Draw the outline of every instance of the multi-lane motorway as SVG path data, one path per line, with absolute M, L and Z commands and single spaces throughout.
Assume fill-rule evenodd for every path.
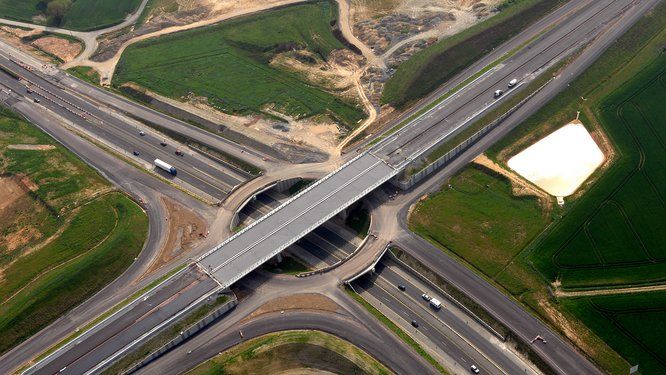
M 179 183 L 181 181 L 212 200 L 223 200 L 230 191 L 247 180 L 249 175 L 232 166 L 204 156 L 186 146 L 164 136 L 144 124 L 110 108 L 105 108 L 70 92 L 57 83 L 33 69 L 29 69 L 14 59 L 0 54 L 0 65 L 21 76 L 21 81 L 4 72 L 0 72 L 0 86 L 13 91 L 13 95 L 20 101 L 34 102 L 58 115 L 67 121 L 77 130 L 145 168 L 155 172 L 163 178 Z M 154 167 L 153 162 L 157 157 L 176 167 L 178 172 L 176 177 Z M 161 116 L 149 110 L 144 110 L 145 116 L 158 121 Z M 181 156 L 176 154 L 177 149 L 183 152 Z M 192 131 L 191 125 L 183 128 Z
M 513 39 L 484 59 L 491 62 L 503 58 L 501 63 L 481 76 L 396 133 L 386 138 L 368 152 L 360 154 L 339 169 L 206 254 L 197 263 L 223 287 L 230 285 L 352 203 L 397 174 L 409 163 L 419 158 L 437 143 L 463 129 L 484 113 L 515 93 L 526 88 L 536 76 L 582 47 L 587 47 L 584 53 L 550 84 L 546 85 L 540 94 L 553 95 L 560 90 L 607 46 L 609 42 L 637 20 L 639 16 L 655 4 L 657 0 L 632 1 L 628 0 L 607 1 L 573 1 L 557 11 L 551 23 L 535 27 Z M 556 340 L 548 349 L 538 351 L 559 373 L 598 373 L 597 369 L 570 345 L 561 340 Z M 506 83 L 513 78 L 521 80 L 519 85 L 498 99 L 492 97 L 493 90 L 506 88 Z M 98 353 L 94 340 L 83 340 L 77 349 L 89 353 Z M 508 308 L 501 311 L 509 316 L 529 315 L 507 300 Z M 527 102 L 523 108 L 523 115 L 543 104 L 543 99 Z M 533 332 L 533 327 L 542 327 L 538 321 L 520 316 Z M 477 278 L 468 285 L 477 285 L 486 289 L 493 288 Z M 101 113 L 88 110 L 105 123 L 110 120 Z M 103 356 L 92 355 L 91 362 L 104 360 Z M 52 358 L 68 358 L 67 350 Z M 70 360 L 57 363 L 66 367 L 74 363 Z M 461 265 L 444 264 L 456 271 Z M 11 77 L 5 76 L 0 83 L 11 82 Z M 111 341 L 119 340 L 119 336 L 112 335 L 107 338 Z M 502 293 L 495 290 L 487 292 L 494 295 Z M 54 99 L 53 110 L 60 108 Z M 463 290 L 474 296 L 475 290 Z M 493 303 L 502 303 L 496 297 Z M 510 56 L 504 55 L 511 50 Z

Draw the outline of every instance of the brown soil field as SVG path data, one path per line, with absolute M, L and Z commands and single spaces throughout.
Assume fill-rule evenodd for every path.
M 45 52 L 55 56 L 66 63 L 73 60 L 83 49 L 82 44 L 61 38 L 52 36 L 47 36 L 34 40 L 31 44 L 35 47 Z
M 169 223 L 168 237 L 161 250 L 159 255 L 151 264 L 144 277 L 174 260 L 182 257 L 190 251 L 203 240 L 208 230 L 207 223 L 202 217 L 190 210 L 168 198 L 163 198 L 162 201 L 168 213 L 166 219 Z

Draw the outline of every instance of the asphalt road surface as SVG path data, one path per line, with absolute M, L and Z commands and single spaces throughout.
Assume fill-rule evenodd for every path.
M 213 293 L 218 289 L 218 285 L 209 277 L 192 265 L 189 269 L 168 281 L 150 295 L 146 295 L 135 303 L 117 313 L 110 319 L 104 321 L 97 327 L 87 332 L 62 350 L 58 351 L 41 363 L 39 367 L 30 369 L 29 374 L 81 374 L 98 371 L 99 367 L 103 365 L 105 360 L 117 353 L 166 321 L 190 306 L 202 297 Z
M 181 180 L 220 201 L 235 187 L 248 179 L 248 175 L 240 172 L 234 168 L 217 162 L 205 157 L 183 145 L 159 135 L 149 127 L 99 107 L 59 89 L 56 85 L 20 65 L 0 56 L 0 64 L 26 78 L 30 83 L 17 80 L 4 72 L 0 72 L 0 85 L 13 90 L 16 95 L 23 97 L 26 102 L 42 106 L 57 114 L 72 123 L 76 124 L 93 138 L 105 144 L 114 146 L 115 150 L 147 169 L 153 170 L 164 178 L 176 181 Z M 153 166 L 156 157 L 176 167 L 178 174 L 174 176 Z M 180 149 L 185 155 L 181 156 L 175 154 Z M 140 136 L 139 131 L 143 131 L 146 135 Z M 34 99 L 38 99 L 40 103 L 34 103 Z M 165 147 L 160 143 L 165 142 Z
M 505 348 L 505 344 L 450 301 L 429 288 L 390 261 L 381 261 L 376 268 L 377 272 L 359 279 L 355 284 L 358 291 L 366 291 L 402 318 L 404 329 L 426 336 L 436 346 L 466 370 L 473 364 L 480 368 L 484 373 L 497 373 L 514 374 L 534 373 L 534 370 L 513 353 Z M 444 306 L 439 310 L 433 309 L 421 296 L 424 292 L 440 300 Z M 410 325 L 411 320 L 416 320 L 420 327 L 415 328 Z M 398 290 L 399 285 L 405 286 L 405 291 Z

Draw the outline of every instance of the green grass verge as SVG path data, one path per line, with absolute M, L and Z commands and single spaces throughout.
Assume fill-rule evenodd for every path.
M 410 336 L 394 323 L 387 317 L 364 299 L 357 293 L 348 288 L 345 288 L 346 293 L 349 295 L 361 305 L 404 342 L 414 349 L 417 353 L 431 364 L 442 374 L 448 374 L 448 371 L 438 362 L 418 343 Z
M 445 39 L 419 52 L 398 67 L 396 72 L 386 83 L 382 96 L 382 103 L 392 105 L 400 109 L 404 108 L 415 101 L 424 97 L 448 80 L 504 42 L 510 39 L 564 2 L 548 0 L 521 0 L 513 1 L 498 14 L 451 37 Z
M 296 372 L 307 368 L 329 373 L 383 375 L 392 373 L 388 369 L 362 350 L 348 342 L 326 333 L 318 331 L 285 331 L 261 336 L 242 343 L 203 363 L 186 374 L 193 375 L 268 373 Z
M 21 278 L 23 288 L 0 306 L 0 352 L 4 352 L 41 329 L 70 309 L 76 306 L 113 280 L 130 265 L 141 249 L 147 233 L 147 217 L 135 203 L 119 193 L 110 193 L 95 200 L 83 208 L 81 214 L 88 213 L 85 218 L 77 216 L 63 234 L 47 246 L 19 260 L 22 266 L 38 265 L 42 267 L 51 259 L 45 256 L 58 255 L 54 250 L 59 249 L 68 250 L 70 258 L 66 262 L 62 256 L 50 265 L 60 265 L 37 275 L 34 269 L 18 267 L 19 261 L 12 265 L 12 274 Z M 118 223 L 100 239 L 100 231 L 84 232 L 80 230 L 91 229 L 87 224 L 75 225 L 76 220 L 94 219 L 94 223 L 107 227 L 103 222 L 110 219 L 105 215 L 114 213 Z M 73 240 L 77 238 L 86 238 L 71 248 L 67 247 L 66 240 Z M 10 281 L 15 291 L 18 286 L 15 281 Z M 102 241 L 88 241 L 88 236 Z M 86 207 L 94 211 L 89 213 L 85 211 Z M 78 251 L 78 256 L 74 256 L 73 251 Z M 33 278 L 28 280 L 26 273 Z
M 100 84 L 100 76 L 98 71 L 91 67 L 81 66 L 75 66 L 77 67 L 68 68 L 66 71 L 70 74 L 76 77 L 94 85 L 99 86 Z
M 0 263 L 3 268 L 3 277 L 0 281 L 0 352 L 4 352 L 39 330 L 73 307 L 79 304 L 114 279 L 127 268 L 141 249 L 147 230 L 147 218 L 142 209 L 124 195 L 114 192 L 103 194 L 110 186 L 99 174 L 43 132 L 5 109 L 0 110 L 0 175 L 24 187 L 24 192 L 0 212 Z M 13 149 L 10 145 L 40 146 L 42 149 Z
M 273 66 L 269 63 L 276 54 L 291 51 L 306 50 L 314 54 L 321 60 L 326 60 L 330 52 L 345 47 L 333 34 L 331 24 L 337 21 L 337 7 L 332 3 L 325 0 L 310 3 L 295 5 L 235 19 L 220 24 L 148 40 L 131 46 L 124 52 L 112 82 L 117 87 L 127 82 L 134 82 L 162 95 L 174 98 L 184 97 L 192 93 L 206 97 L 210 105 L 225 112 L 238 114 L 263 113 L 265 107 L 270 105 L 279 111 L 298 118 L 321 115 L 331 116 L 347 127 L 353 127 L 365 116 L 361 106 L 346 102 L 338 97 L 310 84 L 294 73 Z
M 409 218 L 409 228 L 423 237 L 453 253 L 491 277 L 499 274 L 528 243 L 543 230 L 550 220 L 534 196 L 517 197 L 513 195 L 511 183 L 505 178 L 483 167 L 471 166 L 458 173 L 447 182 L 449 186 L 418 203 Z

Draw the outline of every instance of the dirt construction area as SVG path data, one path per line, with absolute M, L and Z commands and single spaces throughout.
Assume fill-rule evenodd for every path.
M 355 36 L 369 47 L 384 66 L 370 67 L 363 77 L 363 84 L 373 104 L 378 105 L 384 83 L 395 71 L 398 66 L 419 51 L 431 45 L 440 39 L 458 32 L 492 15 L 494 7 L 502 1 L 494 0 L 352 0 L 351 15 L 352 28 Z
M 176 203 L 170 199 L 163 198 L 162 201 L 169 215 L 165 219 L 169 222 L 167 239 L 162 247 L 159 255 L 150 266 L 144 275 L 147 275 L 160 268 L 175 259 L 181 258 L 191 250 L 204 239 L 208 232 L 208 226 L 203 218 L 192 211 Z

